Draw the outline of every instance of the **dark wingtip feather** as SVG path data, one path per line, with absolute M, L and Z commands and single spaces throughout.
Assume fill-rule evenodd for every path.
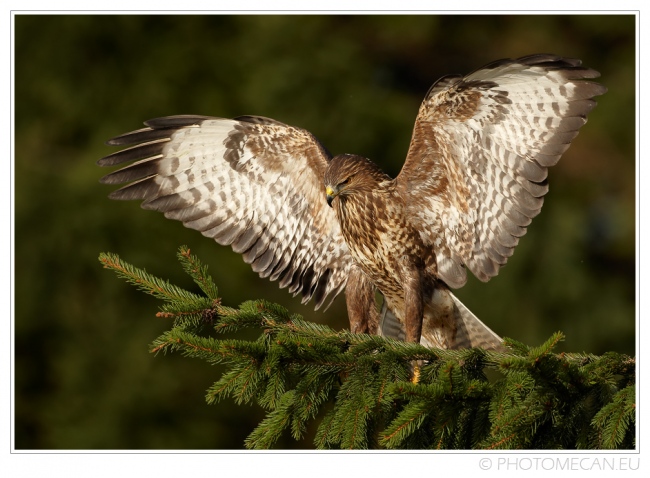
M 137 162 L 107 175 L 100 179 L 100 183 L 105 184 L 121 184 L 132 181 L 137 181 L 146 177 L 154 175 L 158 173 L 160 159 L 151 160 L 142 162 Z
M 232 119 L 239 121 L 255 124 L 275 125 L 282 126 L 287 126 L 287 125 L 279 121 L 269 118 L 261 116 L 253 115 L 241 115 Z
M 162 128 L 158 129 L 146 128 L 123 134 L 113 138 L 107 141 L 106 144 L 112 146 L 120 146 L 141 143 L 147 143 L 157 141 L 166 141 L 170 139 L 172 134 L 178 129 L 176 128 Z
M 97 161 L 98 165 L 103 167 L 108 166 L 112 166 L 126 162 L 147 159 L 153 159 L 162 155 L 162 150 L 165 142 L 161 141 L 156 141 L 154 142 L 141 144 L 116 152 L 104 157 Z
M 106 141 L 106 145 L 117 146 L 140 143 L 150 142 L 160 140 L 169 139 L 172 133 L 179 128 L 188 126 L 197 125 L 203 121 L 209 119 L 213 119 L 212 117 L 199 115 L 176 115 L 156 118 L 143 122 L 147 127 L 119 135 Z
M 608 88 L 598 83 L 587 81 L 583 81 L 585 82 L 580 82 L 581 88 L 584 90 L 582 94 L 586 97 L 592 97 L 599 96 L 605 94 L 608 90 Z M 596 75 L 600 77 L 600 74 Z
M 331 269 L 327 268 L 320 276 L 317 281 L 315 285 L 313 293 L 313 297 L 315 302 L 315 309 L 318 310 L 322 304 L 325 299 L 330 277 L 331 277 Z
M 160 187 L 154 180 L 155 176 L 151 176 L 114 191 L 109 194 L 108 198 L 115 200 L 143 200 L 152 197 L 158 193 Z
M 170 128 L 179 128 L 189 126 L 197 125 L 206 120 L 213 119 L 212 117 L 199 115 L 175 115 L 173 116 L 161 117 L 148 120 L 143 123 L 153 129 Z
M 531 67 L 536 66 L 546 68 L 550 70 L 555 69 L 569 70 L 573 69 L 578 70 L 588 70 L 579 66 L 583 63 L 579 59 L 563 57 L 555 54 L 543 54 L 533 54 L 520 57 L 515 59 L 507 58 L 502 59 L 491 62 L 484 66 L 473 71 L 472 73 L 485 69 L 494 69 L 506 65 L 516 63 L 522 64 Z
M 579 67 L 582 63 L 580 59 L 564 57 L 554 54 L 532 54 L 515 59 L 516 62 L 532 66 L 542 66 L 549 65 L 558 66 L 563 65 L 566 67 Z
M 150 128 L 141 128 L 141 129 L 119 135 L 110 139 L 105 142 L 105 144 L 110 145 L 115 145 L 130 144 L 128 143 L 123 141 L 124 138 L 129 136 L 132 135 L 136 135 L 142 132 L 148 131 L 152 131 L 151 130 Z

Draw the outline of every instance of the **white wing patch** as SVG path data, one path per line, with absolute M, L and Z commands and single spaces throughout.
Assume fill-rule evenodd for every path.
M 103 178 L 103 182 L 111 184 L 132 182 L 110 196 L 116 199 L 142 199 L 142 208 L 160 211 L 168 218 L 177 220 L 241 254 L 260 276 L 278 280 L 294 294 L 302 294 L 304 303 L 314 297 L 317 308 L 333 298 L 344 288 L 351 259 L 332 210 L 326 205 L 322 179 L 329 157 L 314 137 L 305 131 L 259 117 L 244 117 L 234 120 L 200 117 L 170 117 L 150 121 L 147 128 L 115 138 L 110 144 L 136 144 L 136 146 L 103 158 L 98 164 L 107 166 L 129 161 L 134 163 Z

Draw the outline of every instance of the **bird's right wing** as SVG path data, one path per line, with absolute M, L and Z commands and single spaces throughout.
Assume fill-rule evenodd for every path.
M 326 205 L 323 178 L 330 155 L 314 136 L 306 131 L 265 118 L 250 116 L 228 119 L 194 116 L 173 116 L 147 121 L 145 128 L 113 138 L 107 144 L 131 147 L 98 160 L 99 166 L 111 166 L 127 162 L 131 164 L 102 178 L 102 182 L 108 184 L 131 183 L 110 194 L 113 199 L 142 200 L 142 208 L 163 212 L 167 218 L 175 219 L 243 255 L 244 260 L 261 276 L 276 280 L 294 294 L 302 294 L 304 303 L 314 297 L 317 308 L 333 298 L 344 288 L 352 261 L 332 209 Z
M 421 105 L 406 161 L 396 181 L 409 207 L 411 224 L 435 252 L 437 270 L 432 271 L 452 288 L 461 287 L 466 281 L 465 265 L 483 282 L 495 276 L 508 259 L 533 218 L 539 213 L 548 188 L 547 169 L 556 163 L 586 122 L 586 116 L 596 104 L 592 97 L 605 93 L 606 88 L 589 80 L 599 76 L 597 72 L 580 66 L 580 61 L 549 55 L 533 55 L 513 60 L 503 60 L 492 63 L 466 76 L 445 77 L 434 84 Z

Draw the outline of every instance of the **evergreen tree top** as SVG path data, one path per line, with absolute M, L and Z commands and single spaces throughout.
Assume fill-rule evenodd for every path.
M 173 319 L 173 326 L 150 344 L 152 353 L 180 352 L 185 356 L 227 365 L 225 373 L 207 390 L 206 401 L 212 405 L 227 397 L 239 404 L 256 403 L 268 412 L 265 419 L 252 431 L 245 444 L 248 448 L 263 449 L 272 448 L 282 434 L 288 431 L 295 440 L 302 440 L 310 423 L 318 424 L 314 444 L 317 449 L 348 449 L 633 449 L 635 445 L 635 358 L 612 352 L 600 356 L 552 351 L 564 334 L 557 332 L 536 348 L 505 338 L 506 353 L 479 349 L 441 350 L 375 336 L 340 331 L 309 322 L 281 306 L 260 300 L 246 302 L 236 309 L 223 305 L 206 267 L 183 245 L 177 255 L 183 267 L 201 289 L 202 295 L 186 291 L 127 263 L 114 254 L 101 253 L 99 261 L 138 288 L 164 301 L 158 316 Z M 260 329 L 260 336 L 253 341 L 227 337 L 244 328 Z M 422 363 L 416 381 L 412 375 L 412 362 Z

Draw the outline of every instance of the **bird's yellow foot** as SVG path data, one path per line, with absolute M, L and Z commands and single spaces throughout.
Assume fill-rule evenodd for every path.
M 420 367 L 417 362 L 416 362 L 412 364 L 412 373 L 411 382 L 414 384 L 418 384 L 420 376 Z

